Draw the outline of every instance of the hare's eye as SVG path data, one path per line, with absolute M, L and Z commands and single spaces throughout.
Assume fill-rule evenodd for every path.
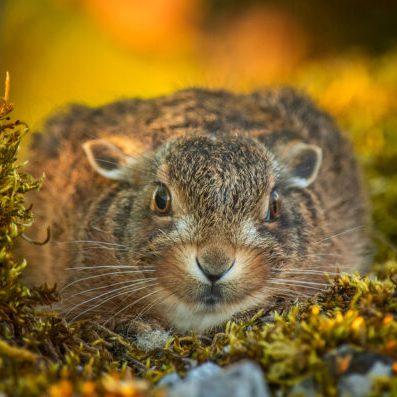
M 153 211 L 157 213 L 159 215 L 168 215 L 171 209 L 171 196 L 169 191 L 167 187 L 163 184 L 159 184 L 155 189 L 152 197 L 152 201 L 151 206 Z
M 266 222 L 272 222 L 276 220 L 279 216 L 281 205 L 280 201 L 280 197 L 276 190 L 273 190 L 271 194 L 270 195 L 268 209 L 266 217 Z

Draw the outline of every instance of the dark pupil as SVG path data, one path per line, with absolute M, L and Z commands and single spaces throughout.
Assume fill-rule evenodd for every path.
M 155 197 L 155 201 L 156 205 L 159 210 L 165 210 L 167 207 L 167 201 L 168 195 L 166 190 L 163 186 L 159 186 L 161 187 L 158 187 Z

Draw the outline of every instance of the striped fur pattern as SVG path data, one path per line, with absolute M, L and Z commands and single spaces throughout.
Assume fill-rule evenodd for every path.
M 325 275 L 362 268 L 368 258 L 366 231 L 368 220 L 366 201 L 350 143 L 341 134 L 330 117 L 315 107 L 310 100 L 290 89 L 260 91 L 247 95 L 237 95 L 222 91 L 191 89 L 159 98 L 125 100 L 97 108 L 76 106 L 48 121 L 42 134 L 35 134 L 30 159 L 30 170 L 38 175 L 46 173 L 46 181 L 40 193 L 31 197 L 37 217 L 33 237 L 42 240 L 47 224 L 52 228 L 51 242 L 41 247 L 26 245 L 25 252 L 32 264 L 30 275 L 32 282 L 58 282 L 63 296 L 60 308 L 69 320 L 96 317 L 106 325 L 124 323 L 145 333 L 151 326 L 203 332 L 218 326 L 230 319 L 272 304 L 279 299 L 289 301 L 310 296 L 327 286 Z M 105 178 L 92 167 L 83 148 L 83 143 L 94 140 L 108 142 L 126 157 L 118 177 Z M 318 170 L 312 172 L 312 182 L 305 184 L 306 179 L 292 178 L 293 149 L 303 144 L 308 148 L 316 148 Z M 171 198 L 171 212 L 161 217 L 152 210 L 153 193 L 160 182 L 167 187 Z M 265 221 L 271 197 L 276 188 L 280 203 L 278 218 L 271 222 Z M 211 274 L 224 266 L 227 271 L 214 283 L 204 274 L 198 259 L 204 262 Z M 109 161 L 109 169 L 116 165 Z

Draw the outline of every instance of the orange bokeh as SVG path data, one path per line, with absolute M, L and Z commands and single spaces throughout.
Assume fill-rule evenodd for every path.
M 212 33 L 212 37 L 208 37 L 204 44 L 208 48 L 207 57 L 210 69 L 224 76 L 235 76 L 233 83 L 246 82 L 248 86 L 285 78 L 306 55 L 308 38 L 306 33 L 293 17 L 284 11 L 271 6 L 257 6 L 249 7 L 243 12 L 224 19 L 219 29 Z
M 88 15 L 98 23 L 103 30 L 124 46 L 147 53 L 179 50 L 191 45 L 197 30 L 197 26 L 200 19 L 200 7 L 201 1 L 195 0 L 110 0 L 82 0 L 83 6 Z

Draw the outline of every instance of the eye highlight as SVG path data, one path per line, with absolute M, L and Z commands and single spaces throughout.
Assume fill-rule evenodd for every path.
M 280 197 L 277 191 L 275 190 L 274 189 L 270 195 L 269 200 L 268 210 L 266 216 L 266 222 L 270 223 L 276 221 L 279 216 L 281 206 Z
M 171 195 L 168 188 L 163 184 L 159 184 L 155 189 L 153 193 L 151 205 L 151 209 L 157 214 L 162 216 L 170 214 L 171 209 Z

